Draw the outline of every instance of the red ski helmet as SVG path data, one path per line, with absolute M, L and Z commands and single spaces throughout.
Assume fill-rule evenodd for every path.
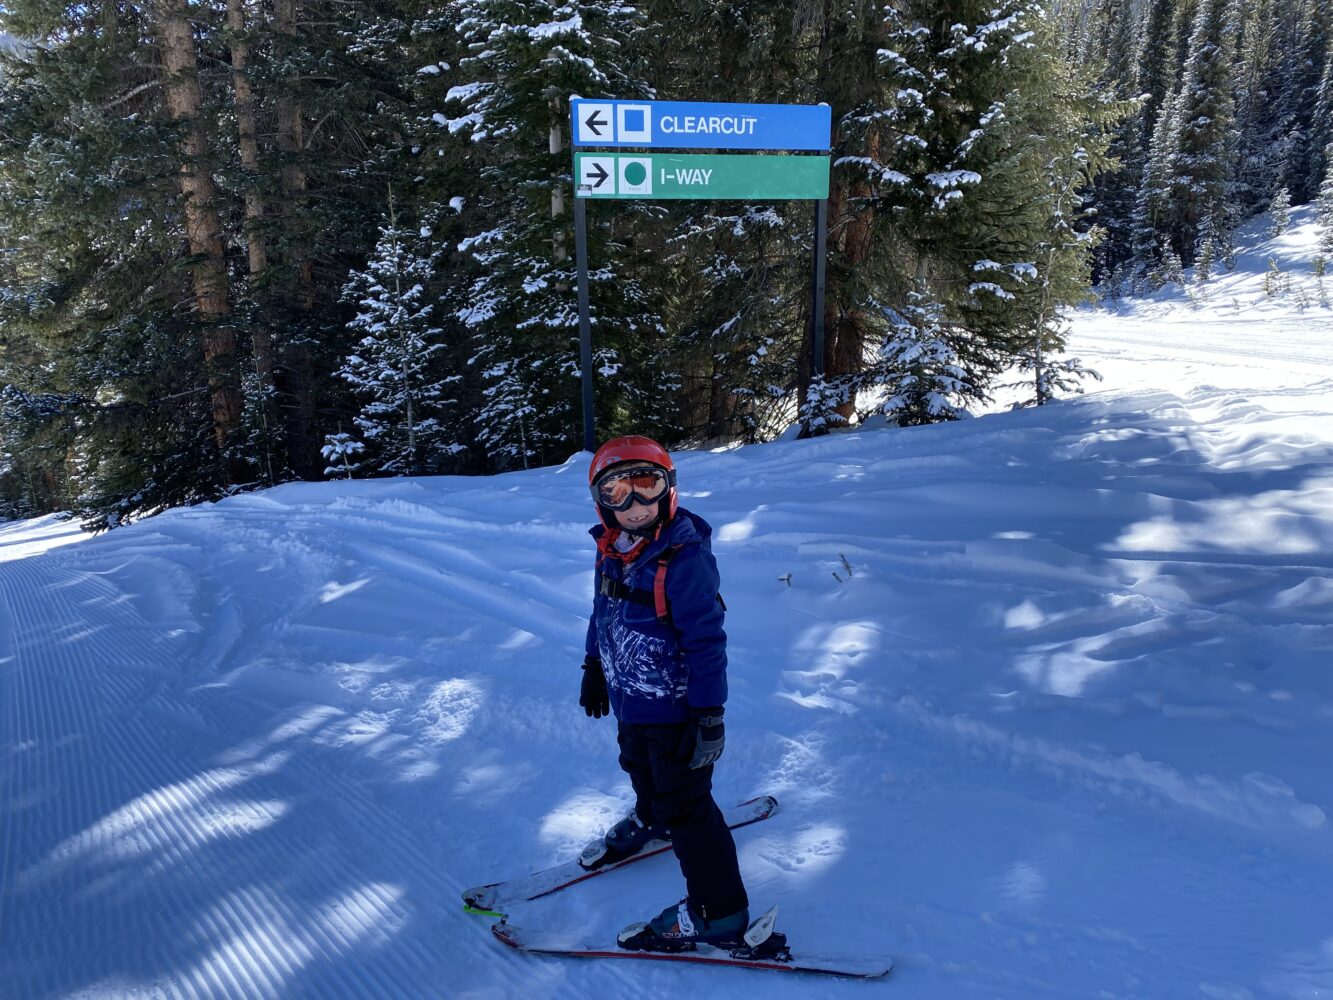
M 670 522 L 676 514 L 678 501 L 677 491 L 674 481 L 675 466 L 666 449 L 656 441 L 645 436 L 632 435 L 612 439 L 601 446 L 595 454 L 589 468 L 589 483 L 590 489 L 601 474 L 614 466 L 628 462 L 648 462 L 673 474 L 660 521 Z M 609 523 L 599 504 L 599 515 L 608 528 L 617 527 L 613 520 Z

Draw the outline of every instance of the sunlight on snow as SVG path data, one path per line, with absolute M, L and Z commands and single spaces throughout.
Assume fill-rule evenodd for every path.
M 242 995 L 280 996 L 291 978 L 312 962 L 324 962 L 369 944 L 385 944 L 407 924 L 407 916 L 399 904 L 404 892 L 400 887 L 384 883 L 371 883 L 348 891 L 306 913 L 270 888 L 249 888 L 227 895 L 199 920 L 195 935 L 202 941 L 218 940 L 217 928 L 235 926 L 237 914 L 244 914 L 243 926 L 224 937 L 190 969 L 172 974 L 212 994 L 214 983 L 237 984 Z
M 277 823 L 289 810 L 288 804 L 282 801 L 221 799 L 224 794 L 254 779 L 277 771 L 291 755 L 277 752 L 261 762 L 239 766 L 218 768 L 143 794 L 110 813 L 81 832 L 55 845 L 42 861 L 20 874 L 20 883 L 39 882 L 77 865 L 147 860 L 149 872 L 164 869 L 212 841 L 256 832 Z M 176 831 L 186 827 L 193 831 L 188 844 L 179 844 L 165 855 L 161 844 L 174 842 Z
M 1314 554 L 1328 551 L 1333 539 L 1326 537 L 1327 523 L 1296 508 L 1309 493 L 1283 490 L 1247 497 L 1197 501 L 1190 505 L 1198 517 L 1188 522 L 1181 521 L 1178 515 L 1156 517 L 1132 524 L 1112 543 L 1103 547 L 1107 551 L 1188 553 L 1239 552 L 1260 552 L 1268 554 Z
M 558 852 L 577 852 L 591 839 L 606 830 L 627 813 L 633 803 L 605 794 L 585 789 L 572 795 L 553 809 L 540 821 L 539 836 L 541 843 L 551 846 Z
M 746 540 L 753 536 L 756 529 L 755 511 L 740 520 L 729 522 L 720 526 L 715 533 L 717 540 L 723 542 L 733 542 Z
M 847 833 L 844 827 L 828 824 L 816 824 L 787 837 L 769 836 L 745 842 L 740 851 L 742 869 L 755 873 L 753 880 L 757 885 L 768 882 L 766 875 L 780 874 L 783 884 L 795 886 L 818 877 L 836 864 L 846 852 Z
M 880 625 L 873 621 L 841 622 L 830 626 L 820 625 L 808 629 L 793 647 L 799 661 L 812 663 L 812 671 L 831 675 L 836 680 L 843 678 L 850 668 L 858 666 L 880 645 Z
M 1062 650 L 1051 652 L 1041 652 L 1018 657 L 1015 662 L 1015 669 L 1034 687 L 1047 693 L 1070 697 L 1080 697 L 1089 682 L 1098 675 L 1114 669 L 1118 664 L 1115 660 L 1097 659 L 1078 651 Z
M 1032 629 L 1041 625 L 1046 618 L 1032 600 L 1026 598 L 1024 601 L 1005 612 L 1004 621 L 1005 627 L 1011 629 Z
M 781 675 L 782 682 L 796 690 L 777 690 L 778 696 L 807 708 L 825 709 L 850 714 L 857 710 L 855 701 L 861 685 L 847 676 L 852 670 L 862 665 L 880 643 L 880 628 L 875 622 L 864 621 L 814 626 L 806 630 L 793 646 L 793 661 L 809 665 L 809 669 L 784 670 Z
M 497 644 L 497 650 L 512 651 L 524 648 L 540 641 L 537 636 L 530 632 L 522 629 L 515 629 L 513 633 L 505 639 Z
M 1004 873 L 994 882 L 995 889 L 1009 902 L 1021 905 L 1033 905 L 1043 898 L 1047 890 L 1047 879 L 1035 863 L 1027 861 L 1017 861 L 1008 866 Z
M 322 587 L 318 594 L 319 603 L 327 603 L 357 591 L 370 582 L 370 577 L 363 577 L 348 584 L 341 584 L 334 582 L 329 582 Z
M 77 519 L 62 519 L 56 514 L 29 520 L 22 520 L 0 525 L 0 563 L 18 560 L 43 553 L 51 549 L 76 543 L 96 537 L 83 532 Z
M 421 736 L 426 743 L 437 744 L 453 741 L 466 733 L 482 704 L 484 697 L 484 690 L 473 681 L 461 678 L 455 678 L 436 684 L 415 717 L 422 726 Z

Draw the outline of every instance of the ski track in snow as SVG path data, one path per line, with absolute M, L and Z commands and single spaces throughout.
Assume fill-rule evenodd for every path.
M 52 518 L 0 526 L 0 989 L 2 997 L 328 997 L 839 996 L 873 988 L 932 998 L 1314 998 L 1333 992 L 1333 739 L 1333 319 L 1251 305 L 1242 274 L 1202 310 L 1168 298 L 1076 318 L 1074 345 L 1109 381 L 1087 398 L 945 426 L 869 432 L 680 457 L 682 502 L 713 522 L 730 632 L 729 748 L 716 777 L 719 798 L 780 797 L 778 816 L 735 835 L 754 905 L 781 904 L 780 928 L 819 951 L 887 950 L 897 961 L 887 984 L 805 983 L 754 973 L 540 959 L 510 953 L 457 904 L 462 888 L 563 861 L 629 806 L 610 723 L 589 721 L 575 703 L 592 571 L 583 462 L 499 477 L 290 485 L 161 516 L 93 539 Z M 669 856 L 512 910 L 515 922 L 609 935 L 680 897 L 680 878 Z

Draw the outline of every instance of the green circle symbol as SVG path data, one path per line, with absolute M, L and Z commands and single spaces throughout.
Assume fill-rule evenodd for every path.
M 630 185 L 637 186 L 641 185 L 647 180 L 647 170 L 643 163 L 636 161 L 626 165 L 623 172 L 623 176 L 626 183 Z

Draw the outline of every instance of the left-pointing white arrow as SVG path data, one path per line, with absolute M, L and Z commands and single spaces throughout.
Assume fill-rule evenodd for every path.
M 604 135 L 603 129 L 609 126 L 610 122 L 602 114 L 602 109 L 598 108 L 593 110 L 585 119 L 584 125 L 594 136 L 601 137 Z
M 603 146 L 614 144 L 613 128 L 614 124 L 613 105 L 609 103 L 578 103 L 573 106 L 573 121 L 575 128 L 575 145 Z

